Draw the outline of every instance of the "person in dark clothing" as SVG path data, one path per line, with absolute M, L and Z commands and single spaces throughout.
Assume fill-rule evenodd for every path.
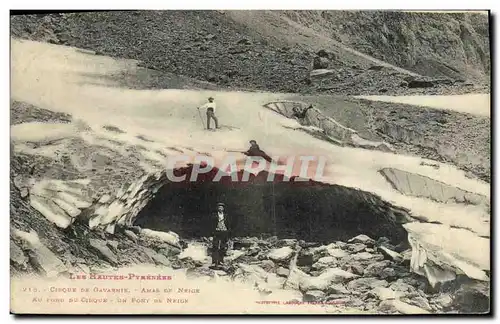
M 268 156 L 265 152 L 261 150 L 259 146 L 255 140 L 252 140 L 248 143 L 250 143 L 250 147 L 244 154 L 248 156 L 255 156 L 264 158 L 267 161 L 271 163 L 272 162 L 272 158 Z
M 308 110 L 313 108 L 313 107 L 312 103 L 311 105 L 301 111 L 299 111 L 299 109 L 294 108 L 293 112 L 294 110 L 293 116 L 299 119 L 304 119 Z
M 217 203 L 217 212 L 213 213 L 212 218 L 213 233 L 212 260 L 212 267 L 220 267 L 223 263 L 223 259 L 227 250 L 228 241 L 230 237 L 231 225 L 231 221 L 229 216 L 225 211 L 225 205 L 222 203 Z

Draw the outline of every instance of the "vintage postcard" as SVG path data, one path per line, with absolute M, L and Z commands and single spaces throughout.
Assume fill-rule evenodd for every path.
M 40 12 L 10 12 L 11 79 L 10 234 L 11 312 L 15 314 L 486 314 L 490 313 L 490 189 L 491 179 L 490 58 L 489 12 L 325 11 L 140 10 L 136 11 Z

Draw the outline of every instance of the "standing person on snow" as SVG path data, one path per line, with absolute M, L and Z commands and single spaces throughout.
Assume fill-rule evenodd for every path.
M 206 109 L 207 124 L 207 128 L 209 131 L 210 127 L 210 121 L 211 117 L 213 119 L 215 124 L 215 128 L 217 129 L 219 128 L 218 124 L 218 120 L 216 116 L 215 115 L 216 104 L 213 97 L 209 97 L 207 103 L 197 109 Z

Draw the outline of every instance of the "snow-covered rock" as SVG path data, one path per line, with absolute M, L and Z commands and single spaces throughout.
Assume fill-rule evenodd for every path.
M 56 277 L 60 274 L 68 271 L 67 267 L 64 264 L 57 256 L 40 241 L 38 234 L 34 231 L 26 232 L 14 229 L 11 234 L 19 240 L 25 243 L 28 248 L 29 248 L 30 262 L 40 273 L 48 277 Z
M 368 246 L 375 244 L 375 240 L 366 235 L 362 234 L 359 235 L 348 240 L 348 243 L 361 243 Z
M 371 294 L 377 297 L 381 300 L 396 299 L 398 299 L 404 295 L 403 293 L 395 291 L 390 288 L 382 287 L 376 287 L 370 291 L 370 295 Z
M 271 250 L 268 255 L 269 259 L 270 259 L 276 262 L 281 262 L 290 260 L 294 254 L 294 250 L 291 248 L 287 246 L 280 248 Z
M 327 269 L 318 276 L 316 277 L 308 276 L 302 279 L 300 286 L 301 291 L 318 290 L 324 291 L 327 290 L 329 286 L 335 283 L 341 283 L 359 276 L 343 270 L 339 268 L 331 268 Z
M 383 246 L 378 247 L 378 248 L 380 251 L 386 258 L 396 262 L 401 262 L 403 259 L 402 255 L 387 248 Z
M 457 273 L 464 274 L 470 278 L 482 281 L 490 281 L 485 271 L 489 269 L 489 240 L 478 236 L 467 230 L 452 228 L 438 224 L 410 223 L 403 226 L 409 231 L 408 239 L 412 248 L 412 257 L 410 263 L 411 270 L 416 273 L 427 277 L 429 283 L 433 286 L 440 282 L 445 282 L 455 280 Z
M 145 236 L 149 238 L 155 239 L 169 244 L 175 246 L 179 246 L 179 235 L 171 231 L 168 232 L 156 231 L 149 229 L 141 229 L 140 234 Z

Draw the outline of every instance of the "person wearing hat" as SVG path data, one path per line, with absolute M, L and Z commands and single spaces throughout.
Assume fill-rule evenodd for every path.
M 294 107 L 293 110 L 293 116 L 298 119 L 304 119 L 306 116 L 307 111 L 313 108 L 314 108 L 312 104 L 302 110 L 297 109 L 299 108 Z
M 271 157 L 267 155 L 264 151 L 261 150 L 259 146 L 255 140 L 250 140 L 249 143 L 250 143 L 250 147 L 244 154 L 248 156 L 261 157 L 263 158 L 270 163 L 271 163 L 272 159 Z
M 218 120 L 216 116 L 215 117 L 216 104 L 213 97 L 209 97 L 207 103 L 197 109 L 206 109 L 207 123 L 207 129 L 210 129 L 210 119 L 213 119 L 215 124 L 215 129 L 219 128 L 218 124 Z
M 225 204 L 220 201 L 217 205 L 217 212 L 213 214 L 212 218 L 213 228 L 214 235 L 213 235 L 212 258 L 212 267 L 218 267 L 222 265 L 225 254 L 227 250 L 227 246 L 230 235 L 231 225 L 231 221 L 229 217 L 225 211 Z

